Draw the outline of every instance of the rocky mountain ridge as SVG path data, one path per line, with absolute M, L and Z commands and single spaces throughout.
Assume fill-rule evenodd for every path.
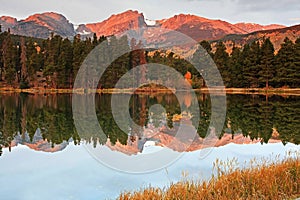
M 52 32 L 60 35 L 63 37 L 73 37 L 76 33 L 73 24 L 69 22 L 66 17 L 60 14 L 52 12 L 47 12 L 45 13 L 32 15 L 25 19 L 17 21 L 17 19 L 11 17 L 5 16 L 0 17 L 0 23 L 2 26 L 2 30 L 10 30 L 11 34 L 21 35 L 38 38 L 48 38 Z
M 244 23 L 232 24 L 228 22 L 220 20 L 214 20 L 188 14 L 179 14 L 167 19 L 157 20 L 146 20 L 143 14 L 136 11 L 129 10 L 122 13 L 113 15 L 101 22 L 76 25 L 72 24 L 66 17 L 61 14 L 50 12 L 32 15 L 25 19 L 19 21 L 15 18 L 8 16 L 4 16 L 0 17 L 0 22 L 3 31 L 10 29 L 11 33 L 21 35 L 39 38 L 48 38 L 52 33 L 61 35 L 63 37 L 73 38 L 77 33 L 86 36 L 92 36 L 95 32 L 99 38 L 102 35 L 108 36 L 118 34 L 128 30 L 133 29 L 152 27 L 156 27 L 158 32 L 160 28 L 175 30 L 187 35 L 198 41 L 205 40 L 217 40 L 231 34 L 242 35 L 255 31 L 285 28 L 285 26 L 273 24 L 267 26 L 251 23 Z
M 254 23 L 238 23 L 234 24 L 234 26 L 239 28 L 243 30 L 247 33 L 258 32 L 256 31 L 272 30 L 277 29 L 286 28 L 286 26 L 275 24 L 266 25 L 262 25 Z
M 294 25 L 296 26 L 287 27 L 279 29 L 268 30 L 258 31 L 247 34 L 239 35 L 241 34 L 234 34 L 228 35 L 222 38 L 221 40 L 225 45 L 229 53 L 231 52 L 233 46 L 241 47 L 246 44 L 250 43 L 254 41 L 258 41 L 262 42 L 265 38 L 270 38 L 270 39 L 274 46 L 276 52 L 280 49 L 281 45 L 284 41 L 284 40 L 287 36 L 291 41 L 295 42 L 300 36 L 300 25 Z M 212 46 L 215 46 L 219 40 L 217 40 L 212 42 Z

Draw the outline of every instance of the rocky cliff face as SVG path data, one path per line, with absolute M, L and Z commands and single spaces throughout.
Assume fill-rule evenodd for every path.
M 233 25 L 243 30 L 248 33 L 257 32 L 255 31 L 269 30 L 285 28 L 285 26 L 276 24 L 267 25 L 263 25 L 252 23 L 238 23 Z
M 192 38 L 197 41 L 206 40 L 212 40 L 219 39 L 229 34 L 243 34 L 247 33 L 247 32 L 227 22 L 219 20 L 212 20 L 200 17 L 193 15 L 187 15 L 181 14 L 165 20 L 160 20 L 161 27 L 164 28 L 178 31 L 184 33 Z
M 0 22 L 3 26 L 3 30 L 11 29 L 11 33 L 21 35 L 34 37 L 41 38 L 48 38 L 52 32 L 60 35 L 63 37 L 73 37 L 76 33 L 73 26 L 63 15 L 51 12 L 41 14 L 37 14 L 30 16 L 24 20 L 17 21 L 15 18 L 5 17 L 0 17 Z
M 130 10 L 123 13 L 115 15 L 113 15 L 107 19 L 101 22 L 97 23 L 93 23 L 84 25 L 80 25 L 77 30 L 77 32 L 84 34 L 86 34 L 92 32 L 97 34 L 97 36 L 105 35 L 106 36 L 118 34 L 131 29 L 145 28 L 147 26 L 145 22 L 145 20 L 143 14 L 136 11 L 135 11 Z
M 3 16 L 1 17 L 0 18 L 0 23 L 2 27 L 2 31 L 5 31 L 12 27 L 17 23 L 17 19 L 12 17 L 7 16 Z

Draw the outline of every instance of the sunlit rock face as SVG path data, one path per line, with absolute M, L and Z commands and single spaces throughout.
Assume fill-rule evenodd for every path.
M 263 25 L 258 24 L 254 23 L 237 23 L 233 25 L 235 26 L 249 33 L 250 33 L 263 30 L 269 30 L 285 28 L 286 26 L 281 25 L 277 24 Z
M 73 38 L 77 33 L 84 37 L 92 37 L 94 32 L 99 37 L 103 35 L 106 36 L 117 35 L 128 30 L 134 30 L 142 28 L 149 28 L 149 33 L 144 33 L 146 38 L 152 38 L 151 41 L 155 39 L 157 35 L 161 36 L 165 34 L 161 29 L 175 30 L 189 36 L 197 41 L 206 40 L 215 40 L 223 38 L 224 36 L 234 34 L 241 35 L 259 31 L 279 29 L 285 28 L 285 26 L 275 24 L 267 25 L 263 25 L 252 23 L 240 23 L 234 24 L 221 20 L 213 20 L 198 16 L 187 14 L 182 14 L 176 15 L 167 19 L 153 20 L 149 19 L 145 19 L 143 14 L 137 11 L 129 10 L 122 13 L 112 15 L 105 20 L 93 23 L 81 24 L 74 26 L 66 17 L 61 14 L 50 12 L 32 15 L 25 19 L 19 21 L 15 18 L 8 16 L 4 16 L 0 17 L 0 22 L 3 31 L 10 29 L 11 33 L 16 34 L 40 38 L 48 38 L 52 33 L 61 35 L 63 37 Z
M 80 33 L 91 33 L 89 32 L 96 33 L 98 37 L 99 36 L 108 36 L 117 34 L 122 33 L 128 30 L 141 28 L 145 28 L 147 25 L 144 18 L 143 14 L 136 11 L 129 10 L 129 11 L 124 12 L 119 14 L 113 15 L 107 19 L 101 22 L 96 23 L 92 23 L 84 25 L 80 25 L 77 30 Z
M 206 40 L 210 40 L 219 39 L 226 35 L 231 34 L 243 34 L 247 32 L 227 22 L 220 20 L 213 20 L 200 17 L 193 15 L 189 15 L 181 14 L 164 20 L 160 20 L 161 26 L 163 28 L 174 30 L 184 33 L 192 38 L 197 41 Z

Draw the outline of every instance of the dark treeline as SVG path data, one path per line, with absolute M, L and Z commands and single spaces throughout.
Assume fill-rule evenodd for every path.
M 0 87 L 11 86 L 17 88 L 43 87 L 44 88 L 72 88 L 79 68 L 89 53 L 99 44 L 103 41 L 107 47 L 107 57 L 119 48 L 131 49 L 130 53 L 122 56 L 115 61 L 107 68 L 98 85 L 98 88 L 113 88 L 116 82 L 129 70 L 139 65 L 147 63 L 159 63 L 172 67 L 182 74 L 191 73 L 191 83 L 194 88 L 199 88 L 205 86 L 201 76 L 190 63 L 172 53 L 168 53 L 158 51 L 154 52 L 143 51 L 139 50 L 139 43 L 135 41 L 128 42 L 127 38 L 123 37 L 118 39 L 114 36 L 107 38 L 103 36 L 99 38 L 95 37 L 82 40 L 79 34 L 71 40 L 62 38 L 61 36 L 52 34 L 47 40 L 38 39 L 12 35 L 7 31 L 0 33 Z M 246 45 L 241 48 L 233 47 L 232 53 L 228 54 L 224 43 L 220 42 L 216 45 L 215 51 L 212 51 L 211 45 L 206 40 L 200 43 L 205 50 L 210 54 L 217 66 L 221 74 L 226 87 L 250 88 L 287 87 L 295 88 L 300 86 L 300 38 L 294 42 L 286 38 L 279 51 L 275 53 L 274 46 L 268 38 L 260 42 L 254 42 Z M 136 80 L 141 84 L 147 77 L 145 68 L 133 74 L 132 79 Z M 194 53 L 199 54 L 204 52 L 199 50 Z
M 63 39 L 61 36 L 52 34 L 49 39 L 45 40 L 24 37 L 12 35 L 8 32 L 0 33 L 0 81 L 4 81 L 9 86 L 24 88 L 35 87 L 67 88 L 72 88 L 74 80 L 79 67 L 90 51 L 102 41 L 106 39 L 105 37 L 91 39 L 81 40 L 79 35 L 75 36 L 73 42 L 68 39 Z

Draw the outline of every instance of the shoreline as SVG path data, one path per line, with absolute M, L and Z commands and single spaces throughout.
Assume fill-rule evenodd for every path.
M 78 89 L 57 89 L 51 88 L 47 89 L 41 88 L 37 88 L 21 89 L 10 87 L 5 88 L 0 88 L 0 94 L 20 93 L 37 94 L 85 94 L 97 93 L 98 94 L 157 94 L 169 94 L 177 92 L 186 92 L 189 90 L 181 90 L 162 88 L 139 88 L 135 90 L 133 88 L 119 89 L 114 88 L 110 89 L 102 89 L 90 90 L 90 89 L 86 91 L 82 88 Z M 240 94 L 249 95 L 247 94 L 256 95 L 264 95 L 266 96 L 271 95 L 294 96 L 300 96 L 300 88 L 268 88 L 270 89 L 262 88 L 231 88 L 213 87 L 209 88 L 193 89 L 194 92 L 199 92 L 205 94 L 215 94 L 224 95 L 224 93 L 229 94 Z

